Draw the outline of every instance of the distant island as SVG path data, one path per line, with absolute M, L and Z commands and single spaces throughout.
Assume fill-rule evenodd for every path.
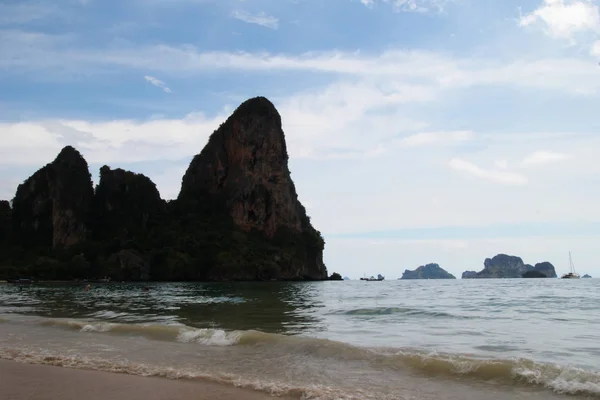
M 431 263 L 419 267 L 415 270 L 405 270 L 400 280 L 417 279 L 456 279 L 456 277 L 449 273 L 445 270 L 435 263 Z
M 591 278 L 593 277 L 588 274 L 586 274 L 581 277 L 583 278 Z
M 288 167 L 288 154 L 280 115 L 271 102 L 263 97 L 255 97 L 242 103 L 210 137 L 204 149 L 194 157 L 183 177 L 178 199 L 167 201 L 161 199 L 155 184 L 147 176 L 105 166 L 100 169 L 100 181 L 94 189 L 87 162 L 75 148 L 68 146 L 62 149 L 54 161 L 40 169 L 18 187 L 13 200 L 0 202 L 0 278 L 30 277 L 42 280 L 64 280 L 107 277 L 116 280 L 196 280 L 200 281 L 247 280 L 324 280 L 329 278 L 323 260 L 324 240 L 320 232 L 313 227 L 304 207 L 299 200 Z
M 534 277 L 542 277 L 542 275 L 547 278 L 556 278 L 557 276 L 554 266 L 549 262 L 542 262 L 534 265 L 524 264 L 523 260 L 519 257 L 505 254 L 499 254 L 491 258 L 484 259 L 484 269 L 478 272 L 474 271 L 465 271 L 462 275 L 462 279 L 493 278 L 511 278 Z M 527 277 L 523 275 L 529 273 Z

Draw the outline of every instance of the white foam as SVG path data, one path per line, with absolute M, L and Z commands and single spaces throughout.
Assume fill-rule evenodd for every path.
M 239 343 L 241 333 L 235 331 L 231 332 L 225 332 L 224 330 L 214 329 L 182 329 L 177 337 L 177 341 L 185 343 L 199 343 L 204 345 L 221 346 L 231 346 Z

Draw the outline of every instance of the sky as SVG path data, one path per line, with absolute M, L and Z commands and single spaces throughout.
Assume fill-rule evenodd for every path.
M 75 146 L 87 160 L 96 183 L 101 165 L 125 168 L 151 177 L 166 200 L 178 196 L 182 177 L 192 157 L 201 151 L 209 136 L 243 100 L 260 95 L 270 98 L 281 114 L 290 156 L 290 167 L 300 199 L 326 240 L 325 261 L 329 271 L 354 278 L 381 273 L 388 279 L 399 278 L 404 270 L 434 262 L 459 277 L 464 270 L 482 270 L 484 259 L 502 253 L 520 256 L 526 263 L 553 262 L 559 274 L 568 271 L 568 251 L 572 251 L 577 272 L 600 276 L 600 116 L 600 0 L 48 0 L 0 0 L 0 199 L 12 199 L 18 184 L 51 160 L 67 144 Z

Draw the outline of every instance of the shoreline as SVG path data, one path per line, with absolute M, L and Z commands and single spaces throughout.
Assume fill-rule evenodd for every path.
M 157 377 L 147 377 L 125 374 L 19 362 L 10 360 L 0 359 L 0 385 L 3 398 L 17 400 L 45 400 L 51 398 L 66 400 L 102 400 L 109 398 L 116 400 L 165 400 L 169 399 L 186 400 L 264 400 L 275 399 L 292 400 L 292 397 L 278 397 L 254 390 L 201 380 L 174 380 Z

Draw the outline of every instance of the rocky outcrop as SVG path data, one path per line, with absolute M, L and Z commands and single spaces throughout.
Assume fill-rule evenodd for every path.
M 11 221 L 12 210 L 9 202 L 2 200 L 0 202 L 0 249 L 8 247 L 10 241 L 11 229 L 12 224 Z
M 555 277 L 557 276 L 553 265 L 548 262 L 539 263 L 534 266 L 528 264 L 524 264 L 523 260 L 519 257 L 505 254 L 499 254 L 491 258 L 486 258 L 484 262 L 484 270 L 477 272 L 474 276 L 471 271 L 467 271 L 463 274 L 463 278 L 467 277 L 468 278 L 521 278 L 527 271 L 536 271 L 541 273 L 548 277 Z
M 405 270 L 401 278 L 399 279 L 457 279 L 453 275 L 449 273 L 445 270 L 435 263 L 431 263 L 419 267 L 415 270 Z
M 543 273 L 539 271 L 533 270 L 531 270 L 524 273 L 523 272 L 522 278 L 547 278 L 547 276 Z
M 466 271 L 462 273 L 461 278 L 462 279 L 472 279 L 477 277 L 477 272 L 475 271 Z
M 93 187 L 87 163 L 80 153 L 71 146 L 67 146 L 59 154 L 54 161 L 39 170 L 18 187 L 13 203 L 13 230 L 16 240 L 25 247 L 37 247 L 67 248 L 85 240 L 88 234 L 91 216 L 91 209 L 93 197 Z
M 342 276 L 338 273 L 334 272 L 334 274 L 333 272 L 329 278 L 329 280 L 332 280 L 339 281 L 343 280 Z
M 181 191 L 177 200 L 163 202 L 154 183 L 146 176 L 105 166 L 100 169 L 100 181 L 94 193 L 87 163 L 73 147 L 65 147 L 53 162 L 39 170 L 18 187 L 13 203 L 10 234 L 13 245 L 9 248 L 11 272 L 0 271 L 0 278 L 25 271 L 29 275 L 46 279 L 101 278 L 106 276 L 119 280 L 324 280 L 329 278 L 323 261 L 324 239 L 311 223 L 298 197 L 288 166 L 288 156 L 280 115 L 268 99 L 257 97 L 244 102 L 210 137 L 207 145 L 192 161 L 182 180 Z M 0 222 L 7 220 L 1 214 Z
M 532 270 L 543 273 L 546 277 L 551 278 L 557 278 L 557 273 L 556 275 L 555 267 L 549 262 L 544 262 L 540 263 L 536 263 Z
M 195 214 L 192 218 L 201 219 L 211 216 L 227 216 L 235 228 L 242 232 L 259 234 L 266 241 L 278 244 L 276 249 L 265 249 L 265 260 L 269 267 L 266 274 L 275 279 L 327 279 L 327 271 L 323 261 L 324 242 L 319 232 L 313 228 L 303 206 L 299 201 L 288 167 L 288 154 L 280 115 L 270 101 L 263 97 L 256 97 L 241 104 L 235 111 L 211 136 L 203 151 L 194 157 L 182 180 L 182 187 L 177 200 L 181 211 Z M 239 254 L 236 260 L 228 259 L 227 269 L 241 270 L 239 264 L 246 258 L 244 254 Z M 240 248 L 233 239 L 227 253 Z M 210 275 L 221 275 L 227 271 L 212 270 Z M 258 271 L 247 270 L 249 279 Z
M 150 279 L 150 267 L 148 261 L 138 251 L 130 249 L 124 249 L 112 255 L 108 261 L 108 275 L 114 277 L 118 280 L 137 281 L 144 281 Z
M 161 198 L 155 184 L 147 176 L 120 169 L 113 169 L 104 165 L 100 170 L 100 181 L 96 189 L 94 199 L 94 238 L 102 240 L 114 238 L 133 239 L 158 225 L 163 217 L 166 209 L 166 204 Z

